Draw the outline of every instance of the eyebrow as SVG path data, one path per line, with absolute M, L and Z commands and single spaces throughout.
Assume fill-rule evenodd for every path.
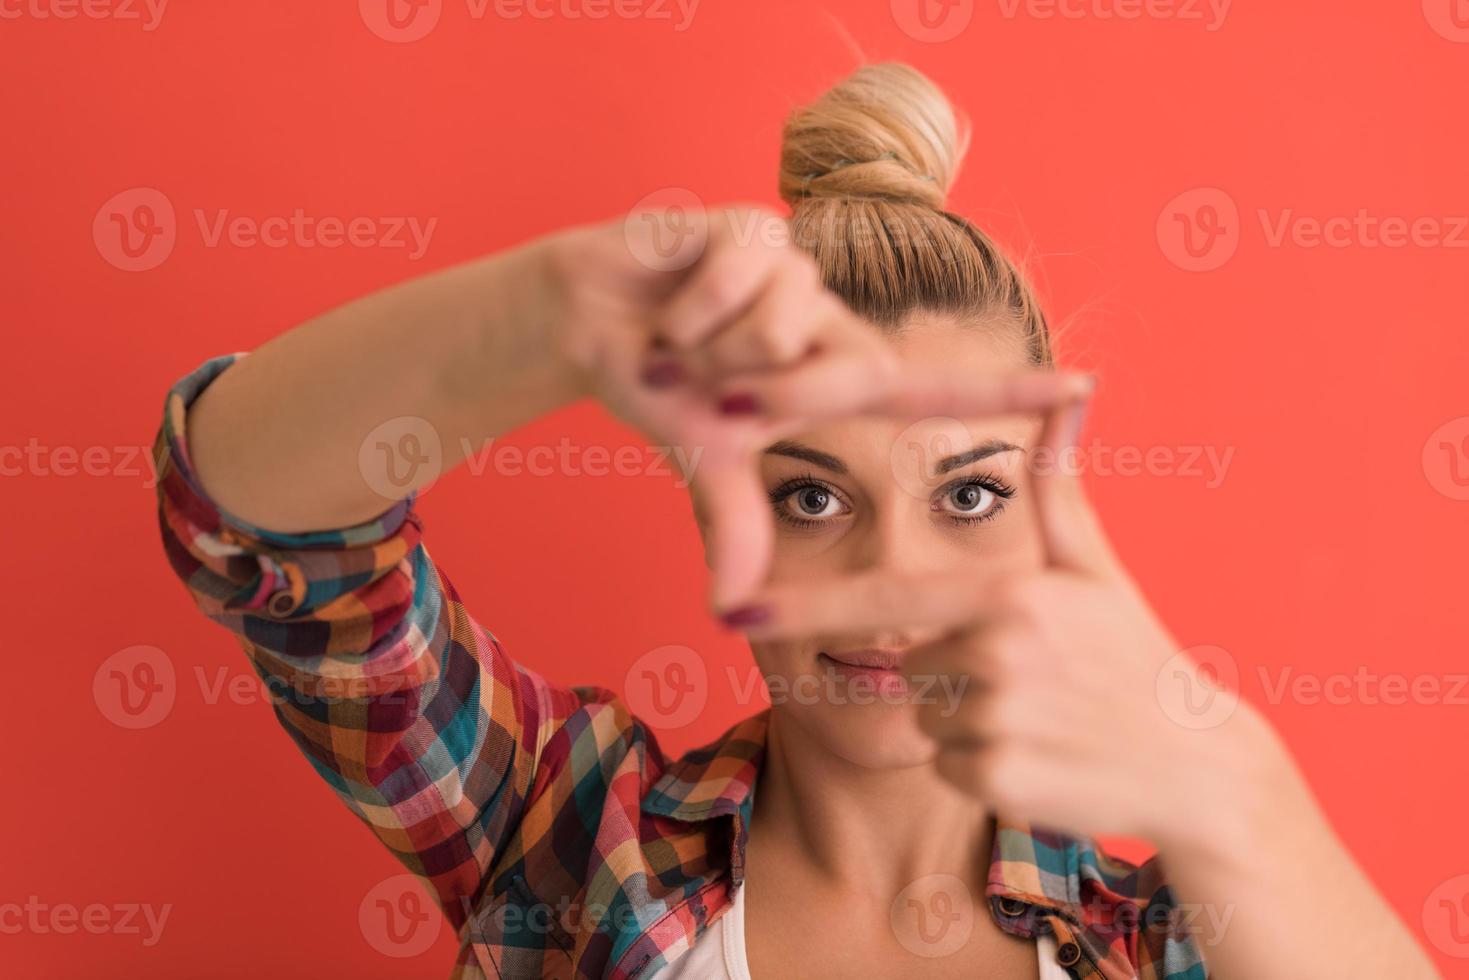
M 848 473 L 847 465 L 836 457 L 797 442 L 786 440 L 780 440 L 766 448 L 765 453 L 802 460 L 821 467 L 839 475 L 844 475 Z
M 938 462 L 935 469 L 936 474 L 942 475 L 970 464 L 1000 453 L 1020 450 L 1019 446 L 1000 440 L 990 440 L 964 452 L 946 457 Z
M 794 441 L 782 440 L 774 443 L 765 450 L 767 454 L 799 459 L 828 470 L 838 475 L 848 474 L 848 468 L 843 461 L 832 455 Z M 935 473 L 939 475 L 946 474 L 970 464 L 1003 452 L 1019 451 L 1020 447 L 1001 440 L 989 440 L 969 450 L 943 458 L 935 465 Z

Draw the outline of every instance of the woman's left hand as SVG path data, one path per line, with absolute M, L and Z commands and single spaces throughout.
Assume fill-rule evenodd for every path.
M 1114 834 L 1147 838 L 1160 848 L 1175 902 L 1206 913 L 1191 920 L 1213 976 L 1316 980 L 1389 976 L 1425 980 L 1439 976 L 1419 945 L 1337 839 L 1279 738 L 1265 720 L 1233 693 L 1219 688 L 1161 624 L 1109 546 L 1076 475 L 1040 465 L 1073 443 L 1080 416 L 1063 407 L 1047 421 L 1034 486 L 1046 556 L 1045 567 L 999 584 L 949 573 L 924 577 L 871 573 L 828 583 L 771 587 L 754 599 L 765 607 L 764 622 L 751 635 L 865 635 L 892 628 L 939 627 L 944 637 L 908 653 L 903 666 L 920 727 L 936 742 L 936 766 L 945 779 L 1005 816 L 1081 837 Z M 1331 957 L 1301 936 L 1339 932 Z
M 1245 828 L 1224 825 L 1263 790 L 1296 778 L 1289 758 L 1262 718 L 1232 692 L 1219 688 L 1162 625 L 1114 554 L 1087 500 L 1079 476 L 1063 466 L 1038 466 L 1034 487 L 1047 566 L 996 584 L 949 573 L 920 577 L 871 572 L 832 582 L 772 587 L 754 598 L 769 617 L 752 635 L 868 635 L 888 628 L 941 627 L 943 638 L 910 651 L 902 665 L 920 728 L 936 742 L 936 765 L 945 779 L 1008 816 L 1079 834 L 1126 834 L 1164 842 L 1183 832 L 1196 840 L 1217 820 L 1221 837 L 1231 840 Z M 1083 406 L 1067 406 L 1048 419 L 1036 459 L 1058 461 L 1074 442 Z

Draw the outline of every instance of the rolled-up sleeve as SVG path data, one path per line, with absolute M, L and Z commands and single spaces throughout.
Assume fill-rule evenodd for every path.
M 422 523 L 410 495 L 370 521 L 346 528 L 287 534 L 261 529 L 222 511 L 203 490 L 190 464 L 186 414 L 194 398 L 243 354 L 209 360 L 170 388 L 154 449 L 160 529 L 168 561 L 202 613 L 234 633 L 270 693 L 277 718 L 324 780 L 408 868 L 426 879 L 455 925 L 463 923 L 465 898 L 476 894 L 497 853 L 515 829 L 534 783 L 538 748 L 582 703 L 575 693 L 552 685 L 510 659 L 498 641 L 466 612 L 455 589 L 424 547 Z

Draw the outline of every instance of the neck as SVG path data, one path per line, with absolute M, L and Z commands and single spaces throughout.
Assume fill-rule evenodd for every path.
M 895 894 L 910 883 L 929 874 L 954 874 L 977 894 L 982 894 L 988 870 L 993 829 L 984 804 L 963 794 L 942 780 L 931 763 L 900 769 L 876 770 L 860 766 L 833 754 L 809 738 L 791 736 L 778 711 L 772 711 L 750 833 L 751 850 L 763 868 L 792 861 L 834 887 L 879 888 L 882 894 Z

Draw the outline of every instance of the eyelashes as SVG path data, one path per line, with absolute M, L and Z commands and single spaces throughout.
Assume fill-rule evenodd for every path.
M 790 526 L 807 529 L 820 527 L 852 512 L 852 506 L 840 490 L 810 474 L 802 474 L 785 481 L 770 490 L 768 494 L 776 519 Z M 931 511 L 943 514 L 950 523 L 960 526 L 976 525 L 998 518 L 1018 490 L 1005 480 L 988 474 L 981 474 L 954 480 L 934 491 L 930 504 Z

